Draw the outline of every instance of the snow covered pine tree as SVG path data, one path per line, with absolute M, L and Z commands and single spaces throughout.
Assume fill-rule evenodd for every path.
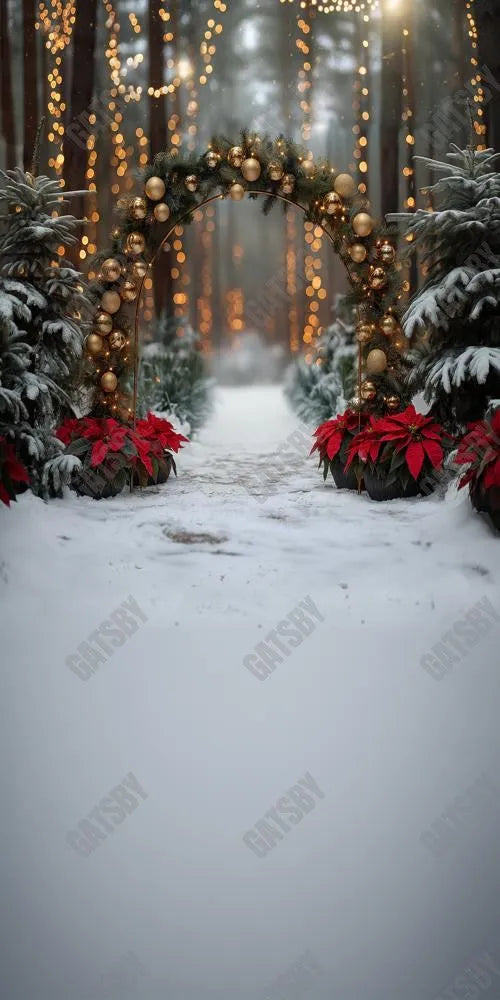
M 3 209 L 0 218 L 0 435 L 13 442 L 18 457 L 28 469 L 31 487 L 38 493 L 45 492 L 49 479 L 56 489 L 70 477 L 71 469 L 79 461 L 61 455 L 63 446 L 53 433 L 62 418 L 72 412 L 72 379 L 83 348 L 82 322 L 89 308 L 80 273 L 71 266 L 62 266 L 60 250 L 76 242 L 77 218 L 60 214 L 68 193 L 62 193 L 59 180 L 42 176 L 34 177 L 18 168 L 6 173 L 0 170 L 0 199 Z
M 200 350 L 200 336 L 186 320 L 169 318 L 164 311 L 159 318 L 154 332 L 155 340 L 144 347 L 141 365 L 140 390 L 140 408 L 143 416 L 149 408 L 179 422 L 187 433 L 194 434 L 205 421 L 211 410 L 213 381 L 206 375 L 204 359 Z M 177 333 L 178 328 L 182 328 L 182 337 Z
M 308 426 L 316 426 L 335 416 L 339 412 L 345 408 L 347 400 L 352 396 L 355 385 L 355 361 L 357 350 L 354 340 L 355 324 L 356 320 L 354 307 L 350 305 L 348 297 L 343 295 L 337 295 L 333 311 L 334 321 L 318 340 L 310 364 L 301 356 L 291 367 L 285 389 L 286 396 L 297 415 Z
M 422 391 L 435 417 L 453 431 L 462 431 L 467 423 L 483 417 L 491 400 L 500 396 L 500 176 L 495 167 L 498 156 L 491 149 L 479 152 L 470 147 L 464 151 L 453 145 L 445 163 L 422 157 L 414 158 L 432 171 L 443 174 L 439 181 L 428 189 L 438 206 L 435 211 L 419 210 L 415 214 L 401 213 L 389 215 L 388 220 L 406 223 L 410 254 L 419 254 L 426 276 L 425 283 L 413 298 L 403 319 L 405 334 L 409 338 L 419 331 L 425 331 L 422 340 L 415 348 L 416 364 L 410 377 L 410 386 L 415 392 Z

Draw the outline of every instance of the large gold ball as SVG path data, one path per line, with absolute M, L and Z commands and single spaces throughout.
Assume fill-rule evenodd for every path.
M 395 411 L 399 409 L 401 402 L 400 398 L 396 395 L 391 395 L 384 398 L 385 405 L 389 411 Z
M 100 310 L 96 315 L 94 322 L 94 326 L 97 333 L 101 336 L 107 336 L 111 331 L 113 327 L 113 321 L 109 313 Z
M 284 174 L 282 163 L 278 160 L 271 160 L 268 165 L 267 169 L 267 173 L 269 177 L 272 181 L 280 181 L 283 177 L 283 172 Z
M 108 342 L 111 349 L 116 350 L 121 350 L 125 346 L 126 342 L 126 336 L 122 331 L 118 330 L 113 330 L 109 337 Z
M 146 262 L 141 260 L 132 262 L 134 263 L 131 266 L 131 273 L 133 277 L 137 279 L 141 279 L 145 277 L 148 269 Z
M 193 193 L 197 190 L 198 186 L 198 180 L 197 175 L 191 174 L 186 176 L 184 182 L 185 186 L 189 191 Z
M 360 390 L 361 397 L 363 401 L 368 402 L 372 401 L 376 398 L 377 394 L 377 390 L 376 385 L 372 382 L 367 380 L 362 383 Z
M 381 331 L 385 336 L 390 337 L 398 332 L 400 328 L 397 318 L 391 314 L 385 314 L 380 323 L 380 327 Z
M 87 336 L 85 343 L 85 346 L 87 351 L 90 355 L 95 356 L 99 355 L 103 350 L 104 344 L 103 340 L 101 336 L 95 333 L 92 333 Z
M 310 179 L 314 177 L 316 169 L 315 165 L 313 160 L 308 158 L 303 161 L 301 165 L 303 171 L 306 177 Z
M 284 175 L 282 180 L 280 189 L 283 194 L 288 195 L 292 193 L 294 189 L 295 185 L 295 178 L 293 174 L 287 174 Z
M 242 162 L 241 171 L 245 180 L 252 182 L 258 179 L 261 173 L 261 166 L 259 161 L 254 157 L 249 157 Z
M 142 233 L 136 232 L 131 232 L 128 236 L 126 242 L 126 252 L 132 255 L 138 255 L 144 252 L 146 245 L 145 238 Z
M 379 253 L 381 259 L 385 265 L 390 265 L 394 262 L 396 254 L 395 249 L 390 243 L 387 242 L 382 244 L 380 248 Z
M 221 159 L 219 154 L 213 150 L 209 150 L 206 155 L 205 158 L 207 165 L 210 169 L 215 169 L 218 165 Z
M 146 181 L 145 188 L 146 194 L 151 201 L 160 201 L 164 196 L 166 190 L 166 186 L 163 180 L 157 176 L 153 176 Z
M 116 375 L 110 371 L 106 371 L 101 377 L 101 385 L 102 389 L 106 392 L 115 392 L 118 382 Z
M 352 177 L 348 174 L 343 173 L 337 176 L 334 182 L 334 191 L 344 198 L 353 198 L 356 192 L 356 184 Z
M 146 217 L 147 211 L 147 207 L 146 202 L 142 197 L 137 197 L 132 200 L 130 205 L 129 212 L 130 217 L 136 220 L 142 220 Z
M 368 213 L 362 212 L 353 217 L 352 223 L 353 231 L 359 236 L 364 237 L 368 236 L 372 233 L 374 226 L 374 221 Z
M 121 277 L 121 266 L 119 261 L 114 258 L 107 258 L 101 266 L 101 271 L 103 279 L 108 282 L 115 282 Z
M 365 261 L 367 257 L 368 252 L 366 247 L 362 244 L 357 244 L 350 245 L 349 249 L 349 253 L 352 260 L 356 263 L 361 263 Z
M 138 291 L 137 285 L 132 281 L 130 279 L 126 279 L 123 284 L 120 290 L 120 294 L 123 301 L 130 302 L 134 301 L 136 299 Z
M 245 190 L 243 186 L 238 183 L 233 183 L 230 188 L 229 192 L 231 199 L 235 201 L 239 201 L 243 199 L 245 194 Z
M 336 191 L 329 191 L 324 197 L 322 208 L 323 212 L 329 215 L 340 215 L 344 207 L 342 198 Z
M 121 304 L 120 294 L 116 291 L 110 290 L 103 293 L 101 301 L 102 308 L 108 313 L 113 314 L 119 311 Z
M 374 334 L 374 329 L 370 324 L 366 323 L 362 323 L 357 326 L 356 332 L 356 336 L 359 344 L 365 344 L 369 343 L 372 339 Z
M 170 211 L 169 207 L 166 203 L 162 202 L 156 205 L 154 209 L 154 216 L 157 221 L 161 223 L 167 221 L 170 215 Z
M 370 278 L 370 285 L 373 289 L 378 290 L 383 288 L 387 283 L 387 278 L 385 270 L 382 268 L 375 268 Z
M 241 167 L 243 160 L 243 149 L 239 146 L 234 146 L 229 149 L 227 156 L 228 161 L 231 167 L 237 169 Z
M 387 358 L 383 350 L 375 348 L 368 353 L 366 360 L 366 369 L 371 374 L 379 374 L 385 371 L 388 365 Z

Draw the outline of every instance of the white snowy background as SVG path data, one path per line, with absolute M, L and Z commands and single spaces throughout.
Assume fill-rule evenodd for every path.
M 179 455 L 179 476 L 160 488 L 99 503 L 74 496 L 45 504 L 28 494 L 0 513 L 2 650 L 1 733 L 2 996 L 7 1000 L 259 1000 L 434 1000 L 484 950 L 500 964 L 500 791 L 466 806 L 449 850 L 437 859 L 420 838 L 483 774 L 499 788 L 499 624 L 439 682 L 422 668 L 421 658 L 479 601 L 487 596 L 499 614 L 498 540 L 464 495 L 377 504 L 325 484 L 306 448 L 283 448 L 298 427 L 277 386 L 218 390 L 216 413 L 199 438 Z M 263 683 L 246 669 L 242 659 L 309 594 L 325 620 Z M 65 837 L 131 771 L 148 796 L 88 858 L 75 853 Z M 263 859 L 248 850 L 242 837 L 308 771 L 325 796 Z M 87 681 L 79 680 L 65 660 L 131 594 L 148 619 Z M 308 950 L 320 970 L 293 983 L 287 971 Z M 500 978 L 491 973 L 492 986 L 483 995 L 500 997 Z M 276 465 L 272 484 L 258 477 Z

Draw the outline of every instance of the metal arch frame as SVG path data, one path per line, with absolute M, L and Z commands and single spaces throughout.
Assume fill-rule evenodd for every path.
M 138 374 L 139 364 L 139 323 L 140 303 L 144 285 L 152 267 L 157 260 L 164 246 L 174 232 L 176 227 L 181 224 L 198 210 L 202 209 L 212 202 L 226 199 L 226 193 L 220 192 L 204 200 L 190 209 L 179 218 L 169 230 L 161 242 L 155 254 L 148 263 L 146 272 L 140 282 L 136 301 L 134 325 L 134 368 L 133 391 L 133 425 L 135 430 L 137 419 Z M 306 215 L 308 210 L 298 202 L 277 193 L 265 191 L 250 191 L 248 194 L 274 198 L 292 206 Z M 335 249 L 335 239 L 321 222 L 315 223 L 322 231 Z M 358 344 L 358 393 L 360 388 L 362 363 L 361 344 Z M 351 279 L 351 274 L 348 262 L 345 258 L 341 258 Z

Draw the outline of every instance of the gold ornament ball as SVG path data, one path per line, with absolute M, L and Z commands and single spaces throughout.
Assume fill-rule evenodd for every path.
M 292 193 L 294 189 L 295 185 L 295 178 L 293 174 L 285 174 L 282 180 L 281 185 L 281 189 L 282 193 L 288 195 Z
M 102 352 L 104 344 L 103 340 L 101 336 L 95 333 L 92 333 L 87 336 L 85 344 L 87 350 L 90 355 L 95 356 L 99 355 Z
M 120 294 L 123 301 L 130 302 L 134 301 L 137 297 L 138 289 L 135 283 L 129 279 L 126 279 L 123 284 L 120 290 Z
M 355 410 L 361 410 L 363 406 L 363 402 L 360 396 L 354 396 L 351 401 L 350 404 L 351 408 Z
M 303 172 L 308 179 L 312 179 L 314 177 L 316 168 L 313 160 L 309 159 L 305 159 L 301 164 Z
M 362 212 L 355 215 L 352 222 L 353 230 L 358 236 L 365 237 L 369 236 L 372 232 L 374 227 L 374 221 L 368 213 Z
M 241 184 L 237 183 L 233 183 L 230 188 L 229 192 L 231 199 L 235 201 L 239 201 L 243 199 L 245 194 L 245 189 Z
M 230 148 L 227 157 L 230 166 L 236 169 L 240 168 L 242 164 L 243 160 L 243 150 L 240 146 L 235 146 Z
M 379 253 L 382 260 L 385 265 L 390 265 L 394 262 L 396 254 L 395 249 L 390 243 L 383 243 L 380 249 Z
M 115 282 L 121 277 L 121 266 L 119 261 L 114 258 L 108 258 L 103 263 L 101 267 L 101 271 L 103 279 L 108 282 Z
M 153 201 L 160 201 L 164 196 L 166 189 L 164 181 L 159 176 L 153 176 L 148 179 L 145 185 L 145 192 L 149 199 Z
M 342 198 L 336 191 L 330 191 L 325 196 L 323 201 L 322 210 L 325 213 L 329 215 L 340 215 L 344 207 Z
M 245 180 L 252 182 L 258 179 L 261 173 L 261 166 L 259 161 L 254 157 L 249 157 L 243 161 L 241 168 L 242 173 Z
M 154 216 L 156 220 L 161 223 L 167 221 L 170 215 L 170 211 L 169 207 L 166 203 L 162 202 L 155 206 L 154 211 Z
M 131 201 L 129 213 L 130 217 L 136 220 L 143 220 L 146 216 L 147 212 L 147 208 L 146 201 L 140 197 L 136 197 Z
M 352 260 L 356 263 L 361 263 L 365 261 L 367 257 L 367 249 L 364 245 L 360 244 L 354 244 L 349 247 L 349 253 Z
M 111 290 L 104 292 L 101 301 L 102 308 L 108 313 L 113 314 L 118 312 L 121 306 L 121 301 L 120 294 L 116 291 Z
M 385 397 L 384 401 L 386 406 L 389 411 L 395 411 L 399 409 L 401 401 L 397 395 L 390 395 L 392 396 Z
M 126 337 L 121 330 L 113 330 L 109 337 L 109 345 L 111 349 L 117 350 L 121 350 L 125 346 L 126 342 Z
M 219 154 L 213 150 L 209 150 L 206 155 L 205 158 L 207 165 L 210 169 L 215 169 L 218 165 L 221 158 Z
M 100 336 L 107 336 L 111 331 L 113 327 L 113 323 L 111 315 L 108 313 L 100 310 L 95 317 L 94 324 L 96 330 Z
M 376 398 L 377 394 L 377 390 L 376 385 L 372 382 L 367 380 L 362 383 L 360 390 L 361 398 L 364 402 L 368 402 L 372 401 Z
M 187 190 L 193 193 L 197 190 L 198 186 L 198 179 L 196 175 L 192 174 L 186 176 L 184 182 L 185 186 Z
M 375 268 L 370 278 L 370 284 L 372 288 L 376 290 L 381 289 L 386 286 L 387 280 L 386 274 L 383 268 Z
M 271 160 L 268 165 L 267 172 L 270 179 L 275 182 L 280 181 L 283 177 L 283 166 L 279 160 Z
M 352 177 L 348 174 L 343 173 L 337 176 L 334 182 L 334 188 L 335 192 L 345 198 L 353 198 L 356 192 L 356 184 Z
M 387 358 L 383 350 L 375 348 L 368 353 L 366 360 L 366 369 L 371 374 L 380 374 L 386 370 L 388 363 Z
M 106 371 L 101 377 L 101 386 L 104 391 L 110 393 L 115 391 L 117 387 L 118 380 L 115 374 L 110 371 Z
M 143 261 L 135 261 L 131 267 L 131 273 L 133 278 L 141 280 L 145 277 L 148 269 L 147 264 Z
M 386 336 L 390 337 L 398 332 L 400 328 L 398 321 L 396 317 L 390 314 L 386 314 L 382 319 L 380 325 L 381 332 Z
M 370 342 L 373 336 L 373 329 L 371 325 L 366 323 L 362 323 L 357 327 L 356 334 L 358 343 L 362 344 L 366 344 Z
M 137 232 L 133 232 L 128 235 L 126 242 L 126 249 L 129 254 L 134 255 L 138 255 L 144 252 L 146 245 L 145 238 L 142 233 Z

